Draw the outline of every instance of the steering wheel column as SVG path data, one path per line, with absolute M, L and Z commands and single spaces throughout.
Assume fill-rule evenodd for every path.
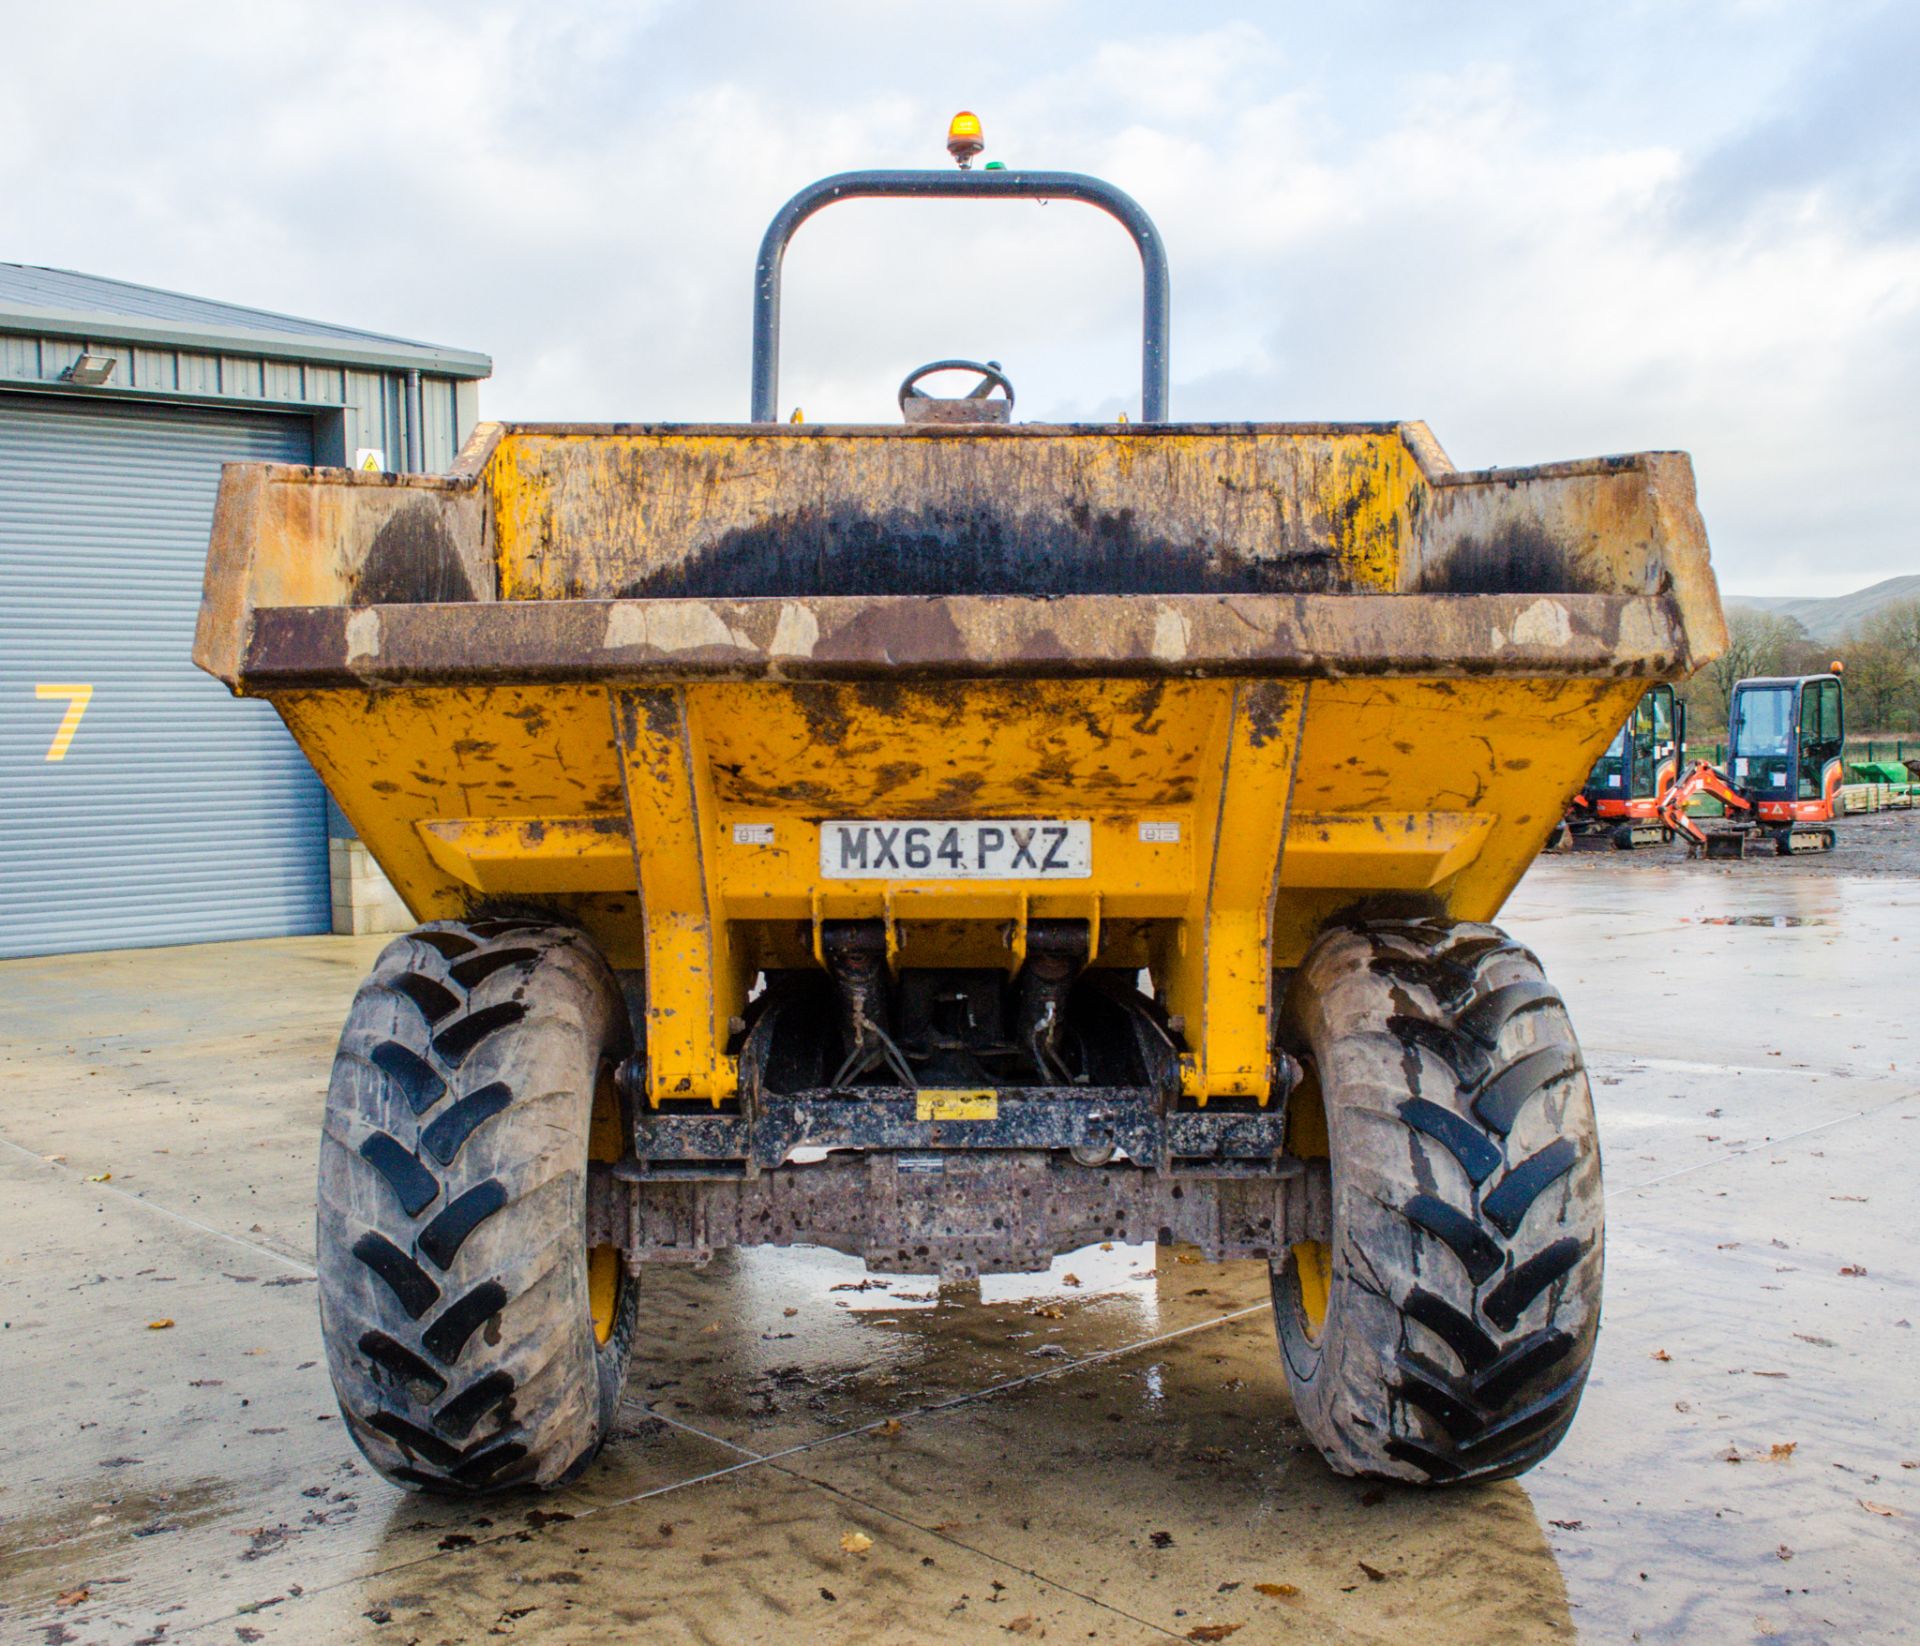
M 978 362 L 960 359 L 946 359 L 923 365 L 909 374 L 900 386 L 898 400 L 906 424 L 1010 424 L 1014 400 L 1013 386 L 997 362 Z M 918 386 L 922 379 L 937 373 L 956 370 L 976 373 L 979 381 L 962 395 L 949 398 L 931 396 Z M 992 391 L 997 388 L 1003 392 L 996 397 Z

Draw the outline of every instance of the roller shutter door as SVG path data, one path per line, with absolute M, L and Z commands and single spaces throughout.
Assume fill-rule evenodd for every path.
M 154 407 L 0 394 L 0 956 L 328 931 L 330 920 L 324 789 L 268 705 L 234 698 L 190 662 L 211 515 L 223 462 L 312 460 L 309 420 L 219 409 Z

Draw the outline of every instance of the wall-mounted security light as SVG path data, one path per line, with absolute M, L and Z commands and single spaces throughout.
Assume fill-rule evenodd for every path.
M 117 364 L 117 357 L 98 355 L 83 352 L 63 375 L 68 382 L 83 386 L 99 386 L 105 384 L 111 376 Z

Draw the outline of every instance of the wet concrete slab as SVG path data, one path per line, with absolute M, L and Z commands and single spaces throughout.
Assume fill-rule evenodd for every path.
M 1890 1641 L 1908 1638 L 1920 1595 L 1920 1377 L 1912 1371 L 1920 1279 L 1910 1252 L 1920 1105 L 1910 948 L 1920 940 L 1920 881 L 1768 876 L 1764 862 L 1682 877 L 1543 863 L 1507 912 L 1567 994 L 1595 1079 L 1609 1183 L 1608 1312 L 1581 1418 L 1557 1455 L 1519 1482 L 1435 1495 L 1330 1476 L 1291 1418 L 1259 1271 L 1126 1246 L 1073 1253 L 1042 1274 L 942 1288 L 818 1252 L 748 1253 L 647 1278 L 647 1319 L 618 1433 L 594 1471 L 563 1493 L 458 1506 L 399 1492 L 374 1479 L 343 1436 L 321 1366 L 311 1276 L 313 1171 L 321 1092 L 340 1015 L 378 940 L 313 939 L 4 963 L 0 986 L 0 1637 L 30 1641 L 770 1640 Z

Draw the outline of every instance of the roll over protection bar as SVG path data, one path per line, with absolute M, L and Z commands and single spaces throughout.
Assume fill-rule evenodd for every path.
M 775 216 L 761 241 L 754 294 L 751 422 L 778 422 L 777 403 L 781 273 L 786 246 L 801 224 L 831 203 L 862 198 L 1066 199 L 1084 202 L 1107 212 L 1126 228 L 1139 250 L 1143 268 L 1142 418 L 1149 423 L 1167 421 L 1170 285 L 1166 255 L 1159 233 L 1145 210 L 1125 192 L 1099 178 L 1072 172 L 1000 170 L 966 171 L 861 170 L 824 177 L 793 196 Z

